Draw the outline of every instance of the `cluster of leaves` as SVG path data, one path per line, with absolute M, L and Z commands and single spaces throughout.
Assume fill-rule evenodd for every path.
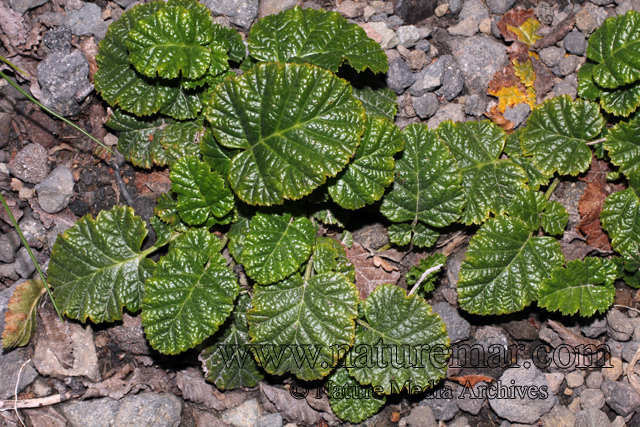
M 592 258 L 566 263 L 558 241 L 569 219 L 565 209 L 550 197 L 560 175 L 576 175 L 587 170 L 593 156 L 589 146 L 603 137 L 604 119 L 597 104 L 564 96 L 544 102 L 534 109 L 525 127 L 508 135 L 502 127 L 489 121 L 460 123 L 444 122 L 436 131 L 418 123 L 401 131 L 392 123 L 396 110 L 395 94 L 387 89 L 357 88 L 335 74 L 342 68 L 379 73 L 387 70 L 386 54 L 356 24 L 350 24 L 337 13 L 297 8 L 258 20 L 247 37 L 248 57 L 237 33 L 214 24 L 205 8 L 190 0 L 172 0 L 135 6 L 111 26 L 100 47 L 96 88 L 116 110 L 107 124 L 120 132 L 119 150 L 137 166 L 170 165 L 171 193 L 161 196 L 152 223 L 157 240 L 145 244 L 148 231 L 143 220 L 127 207 L 103 211 L 94 219 L 87 215 L 55 240 L 47 277 L 61 312 L 80 321 L 107 322 L 122 319 L 123 311 L 140 312 L 146 335 L 153 348 L 168 355 L 198 347 L 206 377 L 222 390 L 255 385 L 266 375 L 293 374 L 304 380 L 328 379 L 327 387 L 341 386 L 372 399 L 349 399 L 329 393 L 331 406 L 338 416 L 355 424 L 377 412 L 395 384 L 410 382 L 422 388 L 445 377 L 446 364 L 428 363 L 421 369 L 382 363 L 358 364 L 358 358 L 399 357 L 389 349 L 409 349 L 409 361 L 423 345 L 441 348 L 446 359 L 449 342 L 444 323 L 422 297 L 432 289 L 445 257 L 437 254 L 424 259 L 407 274 L 407 284 L 419 288 L 416 294 L 385 283 L 363 296 L 355 285 L 356 271 L 344 248 L 353 242 L 345 229 L 341 242 L 321 234 L 318 222 L 344 228 L 350 212 L 372 204 L 390 221 L 389 240 L 399 246 L 432 247 L 441 229 L 456 222 L 480 227 L 471 239 L 457 282 L 460 307 L 474 314 L 499 314 L 516 312 L 535 301 L 546 309 L 587 316 L 604 311 L 613 303 L 615 278 L 639 285 L 640 187 L 640 122 L 619 123 L 607 133 L 604 148 L 629 181 L 629 188 L 607 197 L 601 220 L 621 258 L 610 260 Z M 523 13 L 504 28 L 518 40 L 512 69 L 517 87 L 534 88 L 536 72 L 528 46 L 535 43 L 536 20 Z M 43 289 L 35 284 L 22 292 L 31 295 L 30 303 L 19 303 L 26 324 L 10 338 L 12 345 L 24 343 Z M 240 263 L 253 286 L 240 289 L 233 267 Z M 166 245 L 169 251 L 156 264 L 148 256 Z M 229 71 L 229 60 L 241 66 L 242 75 Z M 223 257 L 225 245 L 233 259 Z

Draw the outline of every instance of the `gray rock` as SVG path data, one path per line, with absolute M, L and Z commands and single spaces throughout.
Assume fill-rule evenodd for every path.
M 561 60 L 558 65 L 558 68 L 560 72 L 561 76 L 566 76 L 576 71 L 577 68 L 580 62 L 580 58 L 574 55 L 569 55 Z
M 384 21 L 388 28 L 389 28 L 395 31 L 399 27 L 404 24 L 404 20 L 400 18 L 400 17 L 396 15 L 392 15 L 385 19 L 385 21 Z
M 6 147 L 9 141 L 10 133 L 12 129 L 12 116 L 9 114 L 4 112 L 0 112 L 0 148 Z
M 428 41 L 424 39 L 422 39 L 415 45 L 415 49 L 423 51 L 423 52 L 427 53 L 430 51 L 431 47 L 431 43 Z
M 531 111 L 530 106 L 526 103 L 516 104 L 514 107 L 506 107 L 504 114 L 504 118 L 510 121 L 514 124 L 514 128 L 517 127 L 525 121 Z
M 441 123 L 447 120 L 450 120 L 454 122 L 465 122 L 465 116 L 462 104 L 448 103 L 450 104 L 443 104 L 436 113 L 433 117 L 431 117 L 427 123 L 428 127 L 432 129 L 436 129 Z
M 490 17 L 489 10 L 483 5 L 482 1 L 478 0 L 465 0 L 461 10 L 459 14 L 459 19 L 463 20 L 469 17 L 474 17 L 478 23 L 484 19 Z
M 488 84 L 495 73 L 508 64 L 508 58 L 505 46 L 494 38 L 490 36 L 482 35 L 477 35 L 472 37 L 454 41 L 451 46 L 452 54 L 455 59 L 465 78 L 468 92 L 472 93 L 485 94 L 487 90 Z
M 395 14 L 408 24 L 414 24 L 433 15 L 438 2 L 435 0 L 394 0 L 395 8 Z
M 576 74 L 571 74 L 566 77 L 560 82 L 554 86 L 553 90 L 556 96 L 567 95 L 571 96 L 572 99 L 575 99 L 577 94 L 577 87 L 578 83 Z
M 161 394 L 144 392 L 136 395 L 130 395 L 123 399 L 113 424 L 112 427 L 138 426 L 157 427 L 179 427 L 181 420 L 182 400 L 173 394 L 167 393 Z
M 15 270 L 18 275 L 24 279 L 29 279 L 34 272 L 36 268 L 34 264 L 29 255 L 27 248 L 21 247 L 18 251 L 16 255 L 15 261 L 13 264 Z
M 411 25 L 407 25 L 405 26 L 401 26 L 396 30 L 396 34 L 398 38 L 399 44 L 407 48 L 415 46 L 421 37 L 420 32 L 415 26 Z
M 66 27 L 61 27 L 57 28 L 54 28 L 46 32 L 43 36 L 43 40 L 46 46 L 51 52 L 58 53 L 68 54 L 71 50 L 71 41 L 72 33 L 70 29 Z
M 275 413 L 273 414 L 269 414 L 262 417 L 256 422 L 255 427 L 283 427 L 283 416 L 279 413 Z
M 18 14 L 23 15 L 26 11 L 37 7 L 45 4 L 50 0 L 8 0 L 9 6 Z
M 100 7 L 93 3 L 85 3 L 81 9 L 68 11 L 64 22 L 64 26 L 70 29 L 75 36 L 89 36 L 101 31 L 101 27 L 108 25 L 102 20 L 101 14 L 102 12 Z
M 463 36 L 468 37 L 472 36 L 478 32 L 478 25 L 479 23 L 475 17 L 469 16 L 458 23 L 454 26 L 449 27 L 448 31 L 450 35 L 457 36 Z
M 479 382 L 472 388 L 465 386 L 459 386 L 456 393 L 457 405 L 460 409 L 473 415 L 478 415 L 481 410 L 485 400 L 482 389 L 490 386 L 484 382 Z
M 47 242 L 46 238 L 47 232 L 42 223 L 29 214 L 24 216 L 19 222 L 19 226 L 28 244 L 32 247 L 39 247 Z
M 443 69 L 442 86 L 438 89 L 436 93 L 447 101 L 452 101 L 457 95 L 461 93 L 464 86 L 464 79 L 460 69 L 454 58 L 450 55 L 444 55 L 439 59 L 444 62 L 443 64 Z
M 298 3 L 298 0 L 260 0 L 258 12 L 258 16 L 259 18 L 279 13 L 280 12 L 288 10 L 299 4 Z
M 639 346 L 640 346 L 640 342 L 636 341 L 631 341 L 627 343 L 626 343 L 624 347 L 623 348 L 621 356 L 622 356 L 622 360 L 628 363 L 631 362 L 637 351 Z
M 530 424 L 534 423 L 543 415 L 550 411 L 554 404 L 554 397 L 548 390 L 547 395 L 544 399 L 539 395 L 532 399 L 528 394 L 524 399 L 516 395 L 514 399 L 489 399 L 490 406 L 499 416 L 505 418 L 511 422 Z M 503 387 L 507 387 L 512 384 L 519 386 L 536 386 L 539 390 L 543 387 L 549 387 L 543 373 L 537 369 L 531 360 L 527 360 L 522 362 L 519 368 L 515 368 L 507 369 L 500 378 L 499 382 Z
M 487 6 L 491 12 L 498 15 L 502 15 L 512 8 L 516 1 L 517 0 L 487 0 L 486 3 Z
M 367 5 L 364 3 L 356 2 L 352 0 L 345 0 L 340 3 L 336 11 L 346 18 L 350 19 L 357 18 L 363 15 L 364 9 Z
M 15 270 L 15 267 L 13 263 L 9 264 L 0 264 L 0 277 L 9 278 L 7 279 L 13 280 L 17 280 L 19 277 Z
M 408 426 L 415 427 L 437 427 L 438 424 L 431 408 L 427 406 L 418 406 L 413 408 L 409 416 L 404 418 Z
M 433 311 L 439 314 L 445 324 L 452 344 L 461 341 L 465 340 L 470 337 L 470 330 L 471 326 L 469 322 L 460 316 L 459 311 L 446 302 L 441 302 L 433 305 Z
M 608 380 L 606 380 L 601 384 L 601 389 L 604 394 L 607 405 L 618 414 L 626 417 L 640 406 L 640 397 L 633 387 L 626 383 Z
M 427 119 L 433 116 L 438 110 L 439 106 L 439 102 L 436 95 L 433 93 L 427 93 L 427 94 L 417 97 L 413 99 L 413 107 L 417 115 L 422 119 Z
M 586 8 L 582 8 L 576 15 L 576 26 L 579 30 L 585 34 L 589 35 L 598 27 L 596 19 L 594 15 Z
M 617 3 L 619 3 L 617 7 L 615 9 L 618 16 L 624 15 L 625 14 L 629 11 L 634 9 L 634 8 L 630 1 L 624 1 L 620 2 Z
M 589 408 L 591 409 L 581 410 L 576 414 L 575 425 L 581 427 L 608 427 L 612 425 L 608 418 L 606 414 L 600 410 L 596 408 Z
M 83 89 L 90 85 L 88 78 L 89 66 L 88 61 L 78 48 L 69 54 L 59 53 L 53 53 L 38 65 L 37 70 L 37 76 L 41 87 L 42 93 L 41 101 L 45 106 L 54 110 L 63 116 L 67 116 L 77 114 L 80 110 L 80 105 L 75 97 L 75 93 L 79 90 Z
M 238 427 L 250 427 L 254 426 L 256 422 L 263 414 L 263 409 L 255 398 L 243 402 L 241 405 L 223 412 L 219 417 L 226 423 Z
M 124 9 L 126 9 L 137 1 L 138 0 L 114 0 L 115 2 L 116 3 Z
M 600 389 L 601 385 L 604 380 L 602 373 L 599 371 L 595 371 L 588 375 L 585 383 L 588 388 L 595 389 Z
M 565 407 L 561 405 L 555 405 L 552 410 L 543 416 L 541 420 L 543 426 L 554 427 L 574 427 L 576 418 L 575 414 Z
M 605 333 L 606 331 L 606 319 L 603 317 L 598 318 L 597 316 L 589 325 L 581 326 L 580 330 L 586 337 L 591 338 L 595 338 Z
M 215 16 L 223 15 L 229 18 L 230 22 L 244 29 L 248 29 L 258 14 L 259 0 L 237 0 L 233 1 L 223 0 L 201 0 L 200 2 L 210 9 Z
M 564 374 L 559 372 L 555 372 L 553 373 L 549 373 L 545 374 L 545 377 L 552 393 L 552 394 L 557 395 L 559 391 L 561 385 L 564 380 Z
M 485 99 L 481 95 L 477 94 L 473 94 L 466 98 L 465 106 L 464 110 L 466 114 L 478 117 L 482 115 L 486 109 L 487 103 Z
M 60 165 L 42 182 L 34 187 L 38 194 L 38 201 L 42 209 L 46 212 L 52 214 L 59 212 L 65 208 L 73 195 L 74 184 L 73 174 L 69 168 L 65 165 Z
M 18 376 L 20 376 L 20 382 L 18 386 L 18 393 L 23 390 L 37 378 L 38 374 L 34 368 L 32 362 L 26 363 L 20 375 L 20 370 L 27 360 L 29 360 L 29 355 L 27 349 L 23 348 L 18 348 L 0 355 L 0 371 L 2 374 L 2 381 L 0 381 L 0 399 L 8 399 L 14 397 L 15 388 L 18 381 Z
M 69 422 L 71 427 L 110 427 L 116 418 L 120 404 L 120 401 L 105 397 L 105 398 L 65 403 L 60 406 L 61 412 Z
M 20 247 L 20 239 L 18 235 L 15 231 L 11 231 L 0 235 L 0 262 L 9 263 L 13 262 L 15 255 L 16 250 Z
M 544 2 L 540 2 L 535 8 L 534 11 L 536 16 L 541 23 L 547 25 L 551 25 L 553 22 L 554 14 L 552 9 L 550 5 Z
M 434 90 L 442 85 L 442 80 L 444 72 L 444 66 L 445 62 L 440 57 L 438 60 L 426 67 L 415 76 L 415 83 L 410 87 L 409 92 L 412 95 L 418 97 Z
M 410 68 L 402 58 L 396 58 L 389 63 L 389 70 L 387 73 L 386 82 L 387 86 L 397 94 L 403 93 L 405 89 L 413 84 L 415 80 L 415 78 Z
M 449 5 L 449 9 L 453 15 L 459 13 L 462 8 L 463 4 L 463 0 L 450 0 L 448 1 Z
M 459 417 L 452 421 L 450 425 L 449 423 L 449 427 L 470 427 L 470 425 L 468 419 L 465 417 Z
M 577 370 L 567 374 L 565 377 L 567 383 L 567 387 L 574 389 L 583 385 L 584 383 L 584 378 L 583 374 L 581 370 Z
M 384 50 L 392 49 L 398 46 L 399 42 L 396 32 L 389 28 L 385 22 L 370 22 L 369 24 L 376 32 L 382 36 L 382 40 L 380 43 L 381 48 Z
M 28 183 L 37 184 L 43 181 L 49 173 L 48 156 L 46 149 L 37 143 L 33 143 L 24 147 L 9 164 L 9 169 L 12 175 L 23 181 Z
M 588 0 L 592 3 L 598 6 L 603 6 L 608 5 L 614 3 L 614 0 Z
M 605 397 L 603 392 L 599 389 L 587 389 L 582 391 L 580 395 L 580 401 L 582 409 L 596 408 L 599 409 L 603 408 L 605 401 Z
M 453 418 L 458 410 L 457 401 L 457 397 L 455 392 L 456 386 L 446 385 L 453 392 L 449 394 L 443 392 L 440 396 L 436 393 L 432 393 L 426 398 L 419 403 L 419 406 L 425 406 L 431 409 L 436 420 L 447 421 L 453 419 Z
M 539 53 L 540 59 L 544 64 L 550 67 L 557 66 L 560 62 L 565 56 L 565 52 L 564 49 L 553 46 L 551 46 L 541 50 Z
M 564 49 L 571 54 L 581 56 L 585 54 L 587 43 L 586 39 L 583 33 L 574 29 L 565 36 L 564 40 Z
M 609 333 L 614 340 L 625 342 L 630 340 L 634 332 L 634 328 L 628 317 L 618 310 L 616 309 L 611 309 L 607 314 L 607 324 Z

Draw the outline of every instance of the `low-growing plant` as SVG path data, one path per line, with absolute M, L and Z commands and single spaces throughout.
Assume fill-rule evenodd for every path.
M 380 285 L 363 302 L 355 285 L 355 269 L 345 253 L 352 236 L 345 230 L 341 242 L 321 235 L 319 223 L 344 228 L 351 212 L 372 204 L 390 221 L 389 238 L 394 245 L 427 248 L 435 244 L 441 229 L 457 222 L 477 228 L 461 266 L 457 288 L 460 306 L 470 313 L 487 315 L 516 312 L 535 302 L 551 311 L 588 316 L 608 310 L 615 296 L 614 279 L 623 278 L 632 286 L 640 286 L 640 196 L 640 123 L 635 118 L 607 130 L 600 109 L 624 117 L 639 103 L 634 84 L 640 79 L 640 23 L 635 12 L 607 20 L 589 39 L 589 62 L 580 72 L 579 101 L 563 95 L 536 106 L 524 128 L 510 134 L 490 121 L 460 123 L 444 122 L 436 131 L 417 123 L 401 131 L 393 122 L 397 104 L 392 90 L 355 85 L 351 71 L 381 73 L 388 69 L 386 54 L 362 30 L 336 13 L 297 8 L 260 19 L 247 37 L 248 57 L 239 33 L 213 23 L 207 8 L 192 0 L 167 0 L 135 6 L 110 27 L 99 49 L 95 88 L 114 109 L 106 125 L 119 133 L 118 150 L 134 165 L 144 168 L 169 165 L 172 191 L 159 199 L 152 224 L 157 240 L 143 249 L 148 232 L 144 221 L 126 206 L 84 217 L 55 240 L 47 275 L 56 304 L 67 317 L 96 323 L 122 320 L 123 311 L 140 312 L 145 333 L 154 350 L 173 355 L 197 347 L 207 379 L 221 389 L 255 386 L 266 374 L 292 374 L 303 380 L 327 379 L 330 405 L 340 418 L 357 423 L 376 413 L 396 386 L 412 394 L 444 379 L 449 340 L 444 323 L 425 301 L 447 257 L 438 253 L 420 262 L 406 276 L 411 293 L 393 285 Z M 630 188 L 608 196 L 600 218 L 621 258 L 566 262 L 557 238 L 563 234 L 569 217 L 561 203 L 549 200 L 562 175 L 576 175 L 589 169 L 592 145 L 600 156 L 607 156 L 627 179 Z M 444 362 L 419 366 L 358 362 L 375 354 L 398 357 L 391 349 L 407 349 L 407 361 L 420 357 L 425 347 L 442 352 Z M 372 399 L 348 399 L 330 392 L 335 384 L 351 386 L 354 393 L 371 394 Z M 231 267 L 240 263 L 254 287 L 242 289 Z M 169 249 L 156 264 L 148 256 L 167 245 Z M 25 344 L 23 337 L 4 344 Z M 233 260 L 221 255 L 226 246 Z M 621 31 L 634 37 L 615 37 Z

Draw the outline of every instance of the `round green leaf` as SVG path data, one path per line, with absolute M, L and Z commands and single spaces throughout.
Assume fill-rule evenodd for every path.
M 340 419 L 355 424 L 359 423 L 370 417 L 379 411 L 386 401 L 386 397 L 376 394 L 371 386 L 362 386 L 350 376 L 347 369 L 343 367 L 339 367 L 328 379 L 325 386 L 331 408 Z
M 378 43 L 368 37 L 363 29 L 355 24 L 351 24 L 337 12 L 328 12 L 324 10 L 303 9 L 297 6 L 293 9 L 260 19 L 251 29 L 247 40 L 251 56 L 259 61 L 266 62 L 307 62 L 337 72 L 342 63 L 346 62 L 358 71 L 364 71 L 367 67 L 375 73 L 388 71 L 388 59 Z
M 176 91 L 175 96 L 167 101 L 159 111 L 161 113 L 169 116 L 177 120 L 186 120 L 195 119 L 200 111 L 202 110 L 202 103 L 198 95 L 194 93 L 185 91 L 184 87 L 179 86 Z
M 229 179 L 231 186 L 241 199 L 250 204 L 269 205 L 282 203 L 286 199 L 299 199 L 326 181 L 326 176 L 335 176 L 348 162 L 355 152 L 364 128 L 364 109 L 352 95 L 350 85 L 324 69 L 305 64 L 282 64 L 272 63 L 257 66 L 239 77 L 226 79 L 216 87 L 205 114 L 219 143 L 228 148 L 242 150 L 231 160 Z
M 606 89 L 602 92 L 600 104 L 605 111 L 614 115 L 626 117 L 636 110 L 640 104 L 640 82 L 636 82 L 631 84 L 620 87 L 616 89 Z
M 605 199 L 600 216 L 603 229 L 608 233 L 611 239 L 612 246 L 617 252 L 624 253 L 636 249 L 640 243 L 640 201 L 637 194 L 637 189 L 632 187 L 612 194 Z
M 337 362 L 339 353 L 338 349 L 352 344 L 355 330 L 355 320 L 357 316 L 358 292 L 354 284 L 340 273 L 329 272 L 316 275 L 307 280 L 296 274 L 283 281 L 269 286 L 255 285 L 253 301 L 254 308 L 247 313 L 252 349 L 262 367 L 271 374 L 280 375 L 289 372 L 304 380 L 313 380 L 322 378 L 330 372 Z M 267 358 L 277 354 L 281 357 L 273 359 Z
M 229 176 L 228 175 L 232 159 L 240 150 L 230 150 L 222 146 L 216 142 L 212 132 L 209 128 L 207 128 L 200 144 L 200 150 L 204 160 L 210 167 L 214 171 L 225 177 Z
M 553 174 L 556 170 L 561 174 L 575 175 L 586 170 L 591 162 L 591 151 L 586 143 L 599 135 L 604 125 L 604 121 L 597 104 L 582 100 L 572 101 L 568 94 L 545 102 L 534 109 L 520 138 L 523 151 L 526 156 L 533 156 L 533 163 L 544 173 Z
M 168 254 L 159 261 L 153 274 L 146 282 L 141 317 L 146 336 L 153 348 L 165 354 L 177 354 L 195 346 L 214 333 L 230 314 L 233 308 L 233 303 L 239 292 L 236 275 L 226 266 L 226 261 L 219 252 L 222 248 L 220 241 L 205 229 L 194 229 L 176 239 L 170 247 Z
M 353 96 L 361 102 L 368 116 L 374 116 L 386 118 L 393 121 L 397 112 L 397 97 L 393 90 L 386 88 L 382 88 L 374 89 L 368 86 L 366 86 L 361 89 L 353 88 Z
M 582 316 L 587 317 L 592 316 L 595 312 L 604 313 L 613 303 L 616 291 L 614 285 L 617 273 L 616 267 L 611 260 L 598 258 L 585 258 L 584 261 L 576 260 L 567 263 L 567 267 L 554 270 L 549 278 L 543 281 L 539 290 L 538 304 L 550 311 L 559 311 L 565 315 L 572 315 L 578 312 Z
M 580 97 L 588 100 L 594 102 L 602 95 L 602 88 L 597 85 L 593 80 L 592 72 L 596 64 L 590 63 L 585 63 L 579 70 L 577 74 L 578 82 L 577 92 Z
M 526 224 L 518 218 L 500 216 L 487 221 L 470 241 L 465 259 L 461 265 L 457 287 L 460 306 L 468 312 L 481 315 L 511 313 L 522 309 L 536 299 L 540 283 L 550 276 L 552 270 L 564 265 L 564 257 L 559 244 L 553 237 L 532 237 L 532 233 Z
M 405 223 L 398 224 L 393 224 L 388 227 L 388 235 L 390 242 L 400 246 L 408 245 L 411 241 L 412 235 L 412 228 L 411 224 Z
M 105 124 L 110 128 L 119 132 L 118 145 L 118 149 L 125 159 L 134 165 L 148 169 L 153 167 L 154 165 L 163 166 L 167 163 L 165 152 L 160 142 L 166 122 L 160 118 L 154 120 L 139 118 L 117 109 L 109 118 Z
M 634 173 L 640 171 L 640 119 L 634 118 L 627 123 L 621 122 L 614 126 L 607 135 L 607 138 L 604 145 L 608 152 L 612 163 L 619 167 L 620 172 L 627 174 Z
M 214 383 L 218 389 L 223 390 L 235 389 L 239 387 L 254 387 L 264 378 L 251 354 L 249 347 L 250 339 L 246 317 L 246 312 L 252 307 L 251 298 L 248 294 L 243 294 L 238 298 L 234 309 L 224 328 L 220 328 L 222 333 L 213 344 L 203 350 L 199 357 L 207 380 Z
M 377 287 L 369 296 L 364 305 L 364 317 L 366 324 L 358 327 L 353 348 L 347 355 L 346 364 L 350 374 L 362 385 L 370 384 L 375 387 L 379 387 L 384 394 L 391 394 L 392 388 L 400 390 L 409 382 L 409 388 L 417 387 L 422 391 L 431 387 L 445 377 L 450 341 L 444 323 L 423 298 L 415 294 L 407 296 L 406 291 L 390 284 L 385 284 Z M 412 388 L 408 393 L 415 393 Z
M 249 233 L 245 236 L 241 259 L 247 273 L 252 279 L 261 284 L 268 284 L 282 280 L 293 273 L 309 258 L 314 242 L 316 231 L 310 220 L 304 217 L 293 217 L 290 213 L 279 215 L 258 213 L 251 219 Z
M 343 208 L 350 209 L 357 209 L 373 203 L 381 198 L 386 188 L 393 182 L 395 165 L 394 155 L 403 149 L 404 143 L 401 131 L 393 123 L 386 119 L 375 117 L 368 117 L 360 145 L 355 154 L 353 161 L 328 186 L 329 193 L 334 201 Z
M 530 231 L 535 232 L 540 228 L 541 220 L 541 215 L 547 204 L 544 194 L 533 190 L 525 190 L 519 192 L 511 202 L 509 209 L 509 215 L 512 217 L 518 218 L 526 224 Z
M 587 57 L 597 63 L 592 70 L 593 79 L 600 87 L 613 89 L 640 79 L 640 14 L 634 11 L 629 11 L 625 15 L 606 19 L 602 26 L 595 31 L 589 39 L 587 50 Z
M 569 215 L 563 205 L 557 201 L 549 201 L 541 218 L 541 224 L 543 228 L 548 234 L 557 236 L 563 234 L 569 218 Z
M 481 223 L 488 218 L 491 212 L 498 214 L 506 211 L 510 201 L 525 184 L 527 180 L 527 176 L 522 168 L 509 159 L 499 159 L 505 145 L 506 135 L 502 129 L 488 120 L 479 122 L 455 123 L 448 121 L 444 122 L 438 129 L 439 136 L 445 143 L 458 164 L 461 173 L 465 196 L 464 211 L 461 218 L 462 222 L 468 225 Z
M 48 271 L 48 282 L 54 289 L 53 297 L 61 313 L 84 322 L 89 318 L 95 323 L 122 319 L 122 308 L 126 307 L 131 312 L 139 311 L 144 289 L 144 282 L 150 276 L 155 264 L 146 257 L 155 247 L 143 252 L 140 249 L 147 232 L 144 221 L 135 215 L 132 208 L 117 206 L 108 211 L 101 211 L 94 221 L 89 214 L 82 218 L 72 227 L 58 236 L 52 250 Z
M 208 165 L 200 160 L 195 156 L 185 156 L 172 167 L 170 175 L 172 183 L 171 188 L 178 196 L 176 207 L 183 221 L 190 225 L 200 225 L 205 223 L 209 225 L 230 223 L 231 219 L 228 215 L 232 210 L 234 205 L 234 199 L 230 190 L 226 188 L 225 183 L 220 175 L 210 170 Z
M 138 72 L 152 78 L 158 75 L 164 78 L 173 79 L 182 76 L 189 79 L 196 79 L 205 74 L 211 64 L 211 49 L 205 45 L 210 44 L 213 38 L 212 21 L 209 15 L 198 14 L 179 6 L 167 6 L 150 15 L 150 16 L 135 23 L 129 34 L 126 44 L 129 49 L 129 59 Z

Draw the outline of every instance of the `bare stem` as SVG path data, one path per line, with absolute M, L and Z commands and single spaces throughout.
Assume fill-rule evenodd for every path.
M 603 138 L 588 142 L 585 144 L 589 146 L 595 145 L 602 142 L 606 141 L 607 138 Z
M 425 280 L 428 275 L 439 270 L 443 267 L 444 264 L 439 264 L 439 265 L 432 267 L 428 269 L 422 274 L 409 293 L 408 296 L 412 295 L 418 288 L 423 281 Z
M 545 193 L 545 199 L 548 201 L 553 193 L 557 187 L 560 181 L 558 177 L 556 177 Z

